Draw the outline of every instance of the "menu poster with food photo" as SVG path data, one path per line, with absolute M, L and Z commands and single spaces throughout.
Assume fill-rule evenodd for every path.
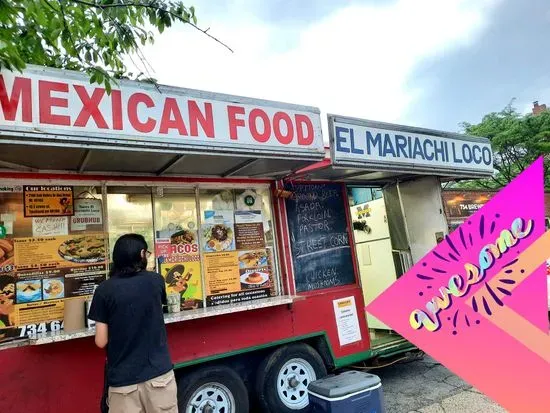
M 201 244 L 204 252 L 210 252 L 233 251 L 235 250 L 234 219 L 234 215 L 233 211 L 209 211 L 204 211 L 204 222 L 202 226 L 202 233 Z
M 155 252 L 158 260 L 161 273 L 165 280 L 167 294 L 171 294 L 176 293 L 180 295 L 181 310 L 189 310 L 203 307 L 203 294 L 202 289 L 201 266 L 199 251 L 198 236 L 197 232 L 192 230 L 176 229 L 174 233 L 174 230 L 157 231 L 157 238 L 155 241 Z
M 18 238 L 14 239 L 15 247 L 15 264 L 18 271 L 57 268 L 67 268 L 92 264 L 105 263 L 106 259 L 106 247 L 105 236 L 102 234 L 88 234 L 90 235 L 40 237 L 22 238 Z
M 18 304 L 76 297 L 84 297 L 92 295 L 95 287 L 105 280 L 107 272 L 105 238 L 103 234 L 92 234 L 84 236 L 66 236 L 26 238 L 15 239 L 15 264 L 17 269 L 16 300 Z
M 245 290 L 252 289 L 259 289 L 264 288 L 270 290 L 272 282 L 271 269 L 269 265 L 268 254 L 266 249 L 260 249 L 262 250 L 244 251 L 239 252 L 239 262 L 241 289 Z
M 261 251 L 230 252 L 214 253 L 205 254 L 204 260 L 207 291 L 206 301 L 208 306 L 231 304 L 262 298 L 270 297 L 270 269 L 264 265 L 267 263 L 265 250 Z
M 263 217 L 261 211 L 235 211 L 235 232 L 236 250 L 263 248 L 265 247 L 265 237 L 263 225 Z
M 23 190 L 24 196 L 24 217 L 67 216 L 72 216 L 74 213 L 74 196 L 73 187 L 67 186 L 44 186 L 39 185 L 35 186 L 24 186 Z
M 165 282 L 167 294 L 180 294 L 181 310 L 191 310 L 203 307 L 203 298 L 201 274 L 201 267 L 200 256 L 195 260 L 174 263 L 166 262 L 160 264 L 160 270 Z
M 82 198 L 74 200 L 74 214 L 71 218 L 71 231 L 82 231 L 86 230 L 88 225 L 103 225 L 102 202 L 100 199 Z

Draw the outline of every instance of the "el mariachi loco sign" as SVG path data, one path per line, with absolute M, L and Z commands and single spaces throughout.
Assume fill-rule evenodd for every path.
M 59 134 L 81 136 L 103 143 L 110 138 L 145 144 L 171 145 L 170 148 L 208 149 L 220 147 L 233 152 L 263 152 L 271 154 L 295 153 L 304 156 L 322 157 L 324 153 L 319 110 L 314 108 L 164 86 L 156 87 L 152 84 L 129 81 L 120 81 L 119 87 L 115 86 L 110 94 L 97 84 L 91 85 L 87 78 L 80 73 L 30 67 L 22 74 L 5 71 L 0 73 L 0 123 L 4 129 L 12 127 L 14 131 L 43 132 Z
M 347 166 L 358 164 L 380 168 L 425 170 L 434 173 L 441 171 L 462 171 L 466 170 L 484 175 L 491 175 L 493 171 L 493 156 L 490 143 L 487 139 L 468 137 L 461 135 L 361 120 L 329 115 L 329 131 L 330 135 L 333 161 L 338 166 Z
M 548 387 L 550 380 L 550 339 L 547 301 L 548 293 L 545 265 L 550 249 L 550 231 L 545 233 L 543 162 L 542 157 L 494 197 L 369 305 L 366 310 L 477 388 L 492 398 L 512 413 L 547 413 L 550 402 Z M 514 206 L 520 197 L 523 201 L 520 209 Z M 514 373 L 514 380 L 510 380 L 510 371 Z

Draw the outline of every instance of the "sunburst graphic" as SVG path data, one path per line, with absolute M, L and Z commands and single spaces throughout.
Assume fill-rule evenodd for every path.
M 469 221 L 467 226 L 463 225 L 458 228 L 458 242 L 453 242 L 452 238 L 447 235 L 444 240 L 448 251 L 434 250 L 423 259 L 421 272 L 416 273 L 416 277 L 428 284 L 424 288 L 431 291 L 433 282 L 444 286 L 451 272 L 445 267 L 460 261 L 469 252 L 476 239 L 485 240 L 490 235 L 494 237 L 501 214 L 496 213 L 492 219 L 488 220 L 485 214 L 481 214 L 477 228 Z M 509 286 L 516 283 L 512 278 L 499 278 L 483 283 L 484 291 L 478 299 L 472 297 L 472 306 L 473 312 L 470 314 L 456 310 L 453 315 L 445 319 L 453 327 L 448 329 L 456 336 L 462 327 L 469 328 L 480 324 L 480 320 L 476 318 L 475 314 L 493 315 L 495 306 L 502 307 L 508 298 L 512 296 L 512 292 Z M 519 269 L 514 268 L 518 262 L 517 258 L 501 266 L 496 265 L 485 274 L 488 279 L 503 268 L 506 274 L 511 274 Z M 429 296 L 427 291 L 420 290 L 418 296 Z M 452 301 L 460 298 L 449 296 Z M 428 261 L 434 264 L 428 265 Z

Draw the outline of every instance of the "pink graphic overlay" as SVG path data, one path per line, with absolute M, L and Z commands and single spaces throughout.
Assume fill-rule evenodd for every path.
M 542 157 L 499 193 L 487 204 L 455 231 L 367 307 L 367 311 L 376 317 L 513 413 L 541 413 L 550 411 L 550 344 L 545 260 L 550 253 L 550 234 L 545 235 L 544 206 L 543 164 Z

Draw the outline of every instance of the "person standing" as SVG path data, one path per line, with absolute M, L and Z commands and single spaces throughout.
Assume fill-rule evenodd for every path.
M 168 346 L 162 306 L 166 304 L 166 294 L 163 277 L 159 274 L 146 271 L 147 261 L 150 255 L 147 244 L 143 236 L 135 234 L 122 235 L 116 242 L 112 256 L 112 267 L 108 279 L 99 285 L 94 294 L 88 317 L 96 322 L 95 344 L 100 348 L 106 348 L 107 356 L 107 378 L 108 392 L 107 401 L 110 413 L 177 413 L 177 388 Z

